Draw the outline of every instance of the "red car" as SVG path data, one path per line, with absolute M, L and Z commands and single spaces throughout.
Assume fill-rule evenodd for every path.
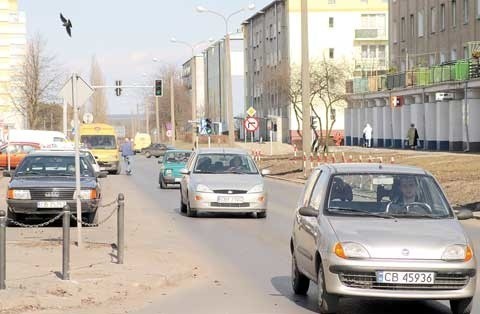
M 39 143 L 27 142 L 11 142 L 8 144 L 6 143 L 0 146 L 0 168 L 8 168 L 8 159 L 10 154 L 10 168 L 16 168 L 18 164 L 22 161 L 25 156 L 32 151 L 37 150 L 41 148 Z

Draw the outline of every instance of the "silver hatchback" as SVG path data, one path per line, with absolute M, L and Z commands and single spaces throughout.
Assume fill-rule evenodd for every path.
M 419 168 L 376 164 L 340 164 L 323 166 L 314 170 L 305 187 L 296 210 L 291 241 L 292 263 L 292 284 L 295 294 L 306 294 L 311 280 L 318 284 L 318 302 L 321 313 L 335 313 L 341 297 L 355 297 L 397 299 L 420 299 L 449 300 L 453 314 L 470 314 L 476 283 L 476 262 L 471 243 L 458 220 L 472 218 L 472 211 L 461 210 L 455 215 L 439 185 L 432 175 Z
M 256 214 L 256 218 L 265 218 L 267 213 L 267 195 L 264 185 L 263 175 L 269 174 L 268 170 L 259 171 L 255 163 L 245 150 L 235 149 L 211 148 L 213 149 L 201 149 L 193 153 L 188 162 L 185 169 L 180 170 L 183 175 L 180 185 L 180 199 L 181 211 L 190 216 L 196 216 L 198 212 L 221 212 L 226 213 L 239 212 Z

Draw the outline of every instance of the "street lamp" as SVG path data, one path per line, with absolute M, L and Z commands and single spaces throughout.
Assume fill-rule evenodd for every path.
M 230 48 L 229 21 L 235 15 L 245 11 L 255 9 L 255 4 L 249 4 L 248 6 L 235 11 L 228 15 L 225 15 L 216 11 L 211 10 L 203 6 L 197 6 L 195 10 L 199 13 L 210 13 L 216 15 L 220 17 L 224 20 L 225 24 L 225 62 L 224 77 L 226 89 L 226 108 L 228 128 L 229 143 L 232 147 L 235 141 L 234 128 L 233 104 L 232 97 L 231 69 Z
M 192 109 L 191 107 L 192 113 L 192 124 L 194 124 L 197 119 L 197 104 L 196 106 L 197 101 L 196 80 L 196 65 L 195 50 L 200 46 L 208 42 L 202 41 L 194 44 L 184 41 L 178 40 L 173 36 L 170 41 L 173 43 L 181 44 L 186 46 L 190 48 L 191 52 L 190 72 L 191 78 L 192 92 L 191 103 Z M 198 148 L 198 138 L 195 133 L 193 125 L 192 126 L 192 144 Z M 211 39 L 209 39 L 209 42 L 214 41 Z

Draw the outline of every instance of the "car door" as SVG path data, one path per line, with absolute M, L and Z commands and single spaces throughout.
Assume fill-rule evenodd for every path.
M 303 273 L 310 275 L 310 269 L 313 262 L 314 254 L 307 249 L 309 245 L 305 242 L 309 237 L 309 225 L 307 217 L 302 216 L 299 212 L 300 208 L 308 206 L 311 194 L 319 175 L 320 171 L 315 168 L 304 187 L 303 191 L 297 205 L 294 222 L 294 231 L 293 235 L 294 251 L 298 266 Z

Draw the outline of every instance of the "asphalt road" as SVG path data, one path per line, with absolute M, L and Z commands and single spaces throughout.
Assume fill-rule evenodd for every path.
M 196 281 L 187 287 L 181 286 L 168 295 L 160 295 L 149 302 L 150 303 L 136 314 L 169 313 L 290 313 L 317 313 L 317 306 L 315 300 L 317 288 L 312 283 L 307 298 L 293 295 L 290 285 L 290 261 L 289 242 L 294 208 L 301 189 L 300 185 L 271 180 L 266 183 L 269 194 L 268 219 L 256 219 L 240 215 L 232 216 L 218 216 L 204 215 L 198 218 L 188 218 L 179 212 L 179 189 L 160 190 L 157 183 L 158 169 L 157 160 L 137 156 L 134 166 L 134 173 L 131 178 L 139 189 L 159 206 L 151 209 L 153 214 L 175 216 L 179 231 L 191 238 L 202 253 L 202 259 L 207 260 L 210 268 L 214 270 L 214 276 Z M 398 301 L 343 299 L 338 314 L 416 314 L 450 314 L 448 303 L 432 301 L 427 302 L 419 301 L 410 302 Z M 471 221 L 466 223 L 467 230 L 474 240 L 477 252 L 480 252 L 480 221 Z M 480 305 L 477 297 L 476 302 L 472 313 L 480 313 Z

